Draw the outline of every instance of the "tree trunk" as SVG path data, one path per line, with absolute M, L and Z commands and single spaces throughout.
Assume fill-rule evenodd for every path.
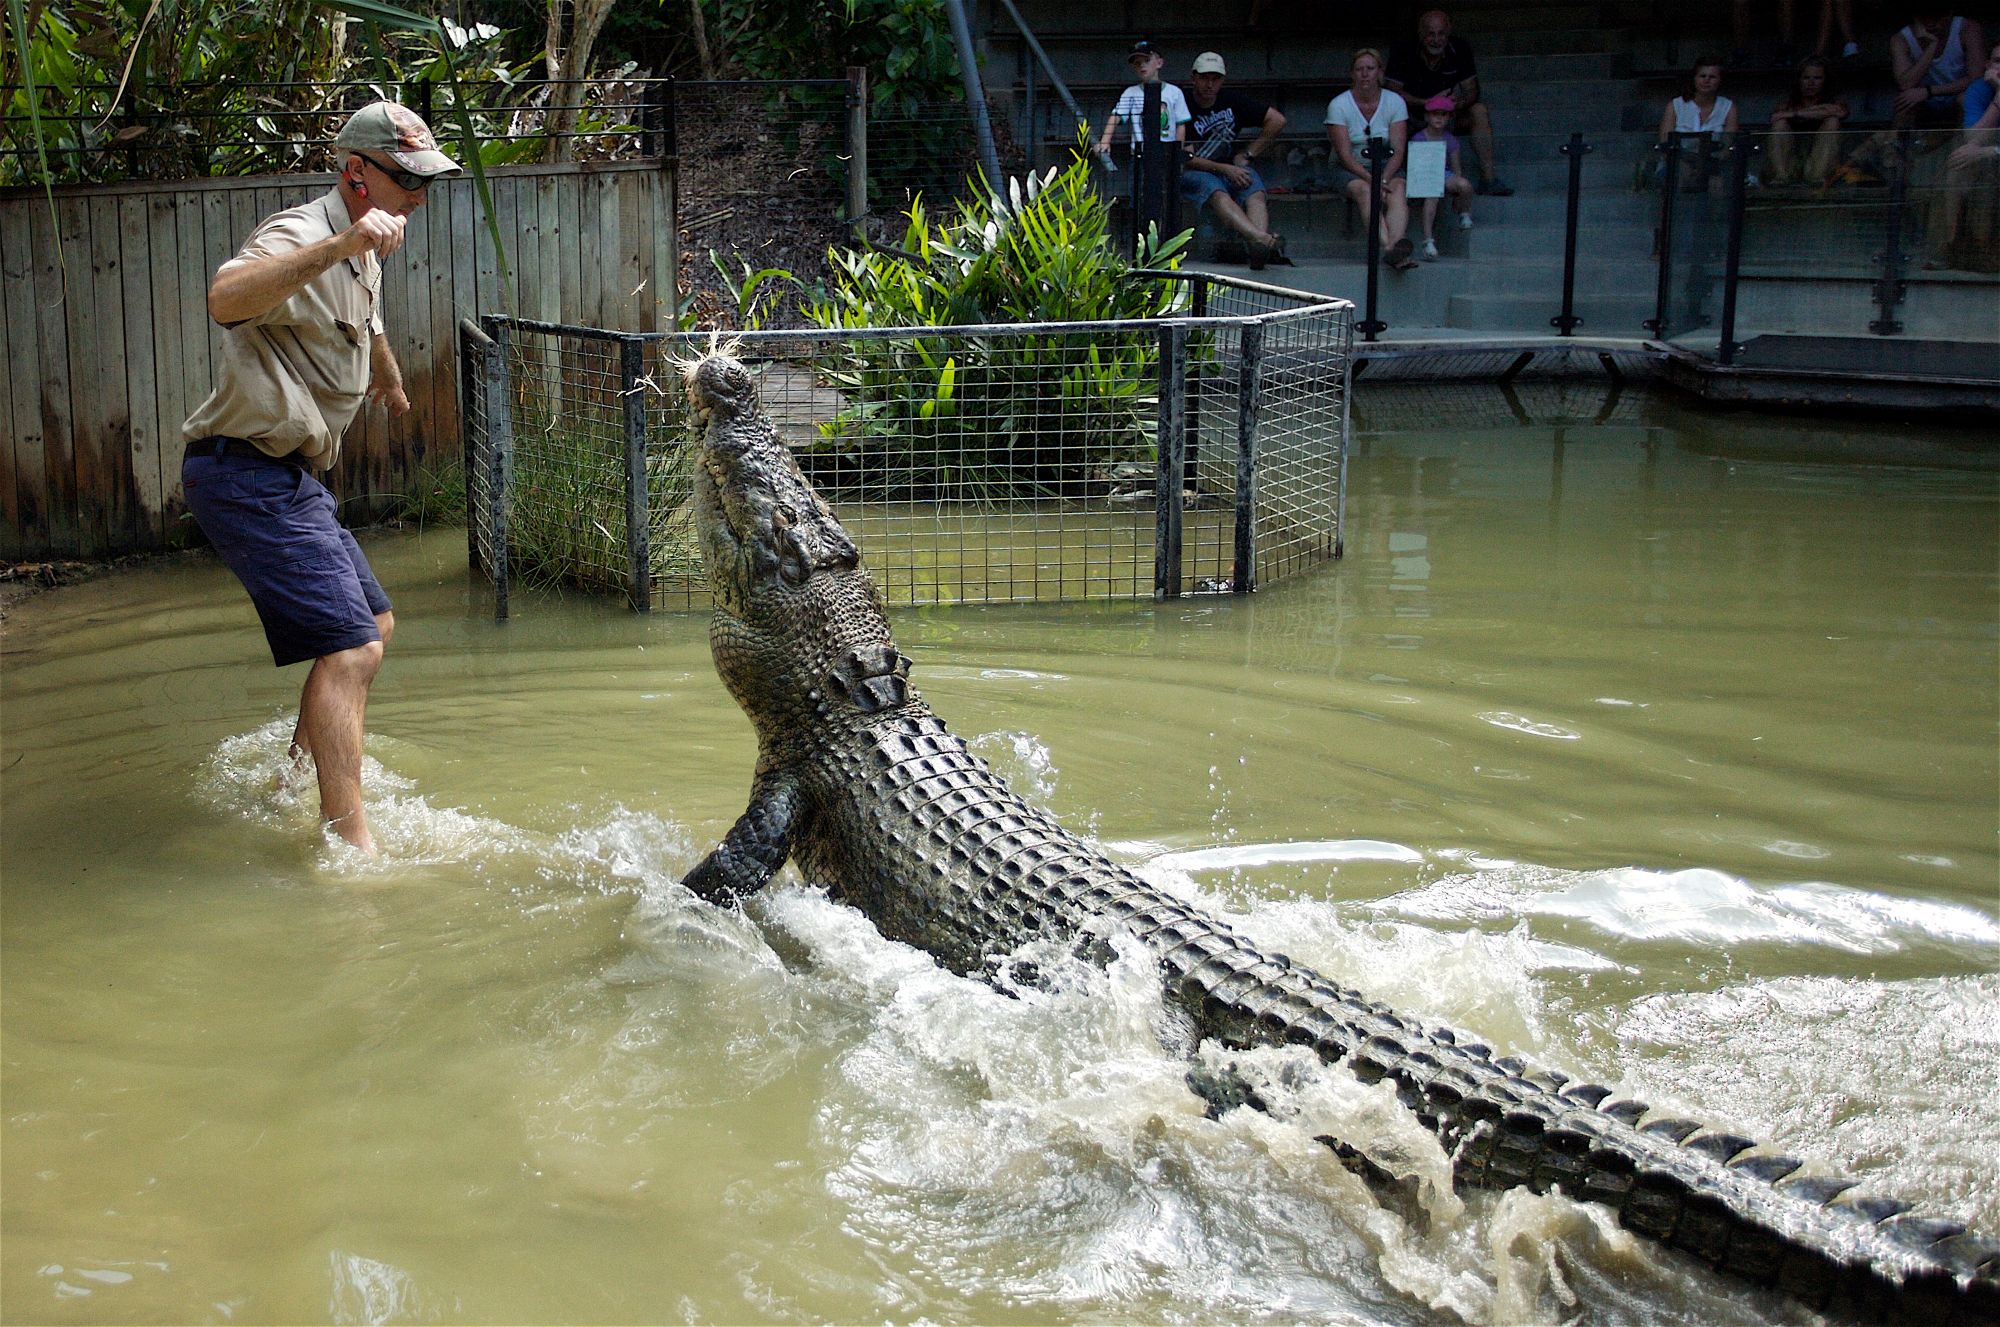
M 543 159 L 548 162 L 564 162 L 572 159 L 572 136 L 577 123 L 594 45 L 614 0 L 549 0 L 545 63 L 551 83 L 546 124 L 548 138 Z M 568 14 L 568 33 L 565 41 L 565 10 Z
M 692 31 L 703 79 L 712 81 L 717 78 L 716 67 L 708 40 L 706 26 L 700 0 L 689 0 L 692 22 Z

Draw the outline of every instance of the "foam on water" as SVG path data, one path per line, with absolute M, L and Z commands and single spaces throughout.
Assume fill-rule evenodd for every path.
M 363 804 L 381 856 L 374 858 L 361 854 L 318 821 L 318 787 L 309 761 L 295 761 L 288 752 L 297 715 L 278 715 L 250 732 L 225 739 L 206 763 L 197 782 L 197 793 L 214 806 L 271 829 L 319 834 L 319 867 L 345 874 L 379 874 L 464 860 L 469 857 L 535 850 L 534 840 L 499 822 L 432 805 L 415 791 L 412 781 L 394 773 L 372 754 L 364 754 L 362 765 Z
M 1164 1321 L 1430 1322 L 1676 1321 L 1688 1311 L 1714 1322 L 1796 1321 L 1811 1317 L 1661 1256 L 1616 1228 L 1616 1220 L 1534 1195 L 1454 1195 L 1445 1154 L 1384 1083 L 1367 1087 L 1298 1048 L 1241 1053 L 1205 1043 L 1196 1058 L 1251 1080 L 1269 1111 L 1238 1109 L 1212 1120 L 1187 1084 L 1188 1061 L 1165 1047 L 1178 1039 L 1149 959 L 1122 942 L 1108 969 L 1041 947 L 1027 950 L 1037 981 L 996 986 L 951 975 L 920 951 L 885 939 L 862 917 L 811 889 L 786 884 L 765 895 L 760 911 L 802 949 L 809 972 L 845 988 L 866 1022 L 837 1058 L 815 1123 L 828 1194 L 845 1211 L 844 1228 L 894 1261 L 877 1290 L 885 1313 L 920 1304 L 927 1315 L 961 1316 L 994 1299 L 1031 1311 Z M 1321 1139 L 1352 1144 L 1409 1183 L 1408 1194 L 1383 1196 L 1348 1172 Z
M 1375 905 L 1380 912 L 1432 921 L 1485 921 L 1530 915 L 1575 919 L 1611 936 L 1646 942 L 1670 941 L 1715 946 L 1763 943 L 1827 947 L 1855 954 L 1888 954 L 1915 947 L 2000 947 L 2000 920 L 1970 907 L 1887 895 L 1817 881 L 1760 886 L 1708 867 L 1666 871 L 1629 867 L 1583 872 L 1517 867 L 1455 875 L 1397 894 Z

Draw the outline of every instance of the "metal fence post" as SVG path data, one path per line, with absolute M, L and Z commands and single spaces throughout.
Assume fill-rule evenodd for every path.
M 1189 355 L 1187 389 L 1184 408 L 1186 441 L 1184 450 L 1187 488 L 1198 492 L 1200 488 L 1199 454 L 1201 429 L 1200 416 L 1205 367 L 1211 357 L 1197 352 Z M 1199 273 L 1191 279 L 1191 316 L 1199 323 L 1208 317 L 1209 282 Z M 1211 351 L 1215 344 L 1215 333 L 1210 332 L 1203 342 Z
M 846 128 L 848 165 L 847 196 L 847 221 L 857 238 L 862 238 L 868 211 L 868 69 L 864 66 L 851 66 L 846 70 L 849 84 Z
M 461 467 L 466 486 L 468 559 L 470 568 L 476 572 L 483 567 L 479 541 L 482 507 L 482 496 L 478 466 L 480 449 L 473 432 L 484 418 L 484 411 L 478 408 L 485 381 L 485 348 L 492 344 L 469 318 L 460 320 L 458 327 L 458 350 L 457 363 L 459 376 L 461 440 Z
M 1182 561 L 1183 476 L 1185 460 L 1185 387 L 1187 332 L 1185 324 L 1174 323 L 1160 329 L 1158 353 L 1158 454 L 1156 484 L 1155 600 L 1174 599 L 1181 597 Z
M 621 339 L 621 392 L 624 408 L 624 457 L 626 488 L 626 538 L 628 557 L 628 595 L 635 611 L 651 612 L 651 582 L 649 480 L 647 463 L 646 386 L 644 378 L 645 344 L 637 335 Z
M 510 499 L 512 460 L 512 431 L 509 336 L 507 323 L 489 314 L 482 320 L 493 344 L 487 355 L 485 379 L 488 454 L 485 478 L 487 517 L 489 530 L 488 569 L 495 591 L 495 619 L 503 620 L 508 617 L 510 584 L 507 521 Z
M 1569 160 L 1564 248 L 1564 269 L 1561 312 L 1550 321 L 1561 336 L 1569 336 L 1583 320 L 1574 313 L 1574 294 L 1579 223 L 1582 157 L 1595 149 L 1585 143 L 1581 132 L 1572 132 L 1568 142 L 1560 149 Z
M 1256 443 L 1265 329 L 1261 323 L 1250 323 L 1242 327 L 1239 353 L 1236 474 L 1232 591 L 1241 595 L 1255 590 L 1256 527 Z
M 650 144 L 658 166 L 659 201 L 657 214 L 665 220 L 655 231 L 652 280 L 655 328 L 679 330 L 682 318 L 681 294 L 678 281 L 681 256 L 679 216 L 677 105 L 676 84 L 671 76 L 663 82 L 649 83 L 645 92 L 651 124 Z
M 1679 175 L 1680 141 L 1677 135 L 1670 135 L 1664 142 L 1655 146 L 1664 164 L 1658 238 L 1658 259 L 1655 316 L 1642 324 L 1658 338 L 1665 339 L 1670 333 L 1669 310 L 1675 200 Z
M 1745 219 L 1747 184 L 1751 144 L 1747 136 L 1739 134 L 1730 147 L 1731 158 L 1729 211 L 1724 268 L 1724 283 L 1717 359 L 1724 366 L 1732 365 L 1739 347 L 1735 339 L 1742 243 Z

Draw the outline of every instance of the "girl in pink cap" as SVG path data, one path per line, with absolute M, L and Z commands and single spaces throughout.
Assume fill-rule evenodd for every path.
M 1412 136 L 1411 143 L 1443 143 L 1446 149 L 1445 196 L 1450 198 L 1460 229 L 1472 229 L 1473 221 L 1469 208 L 1474 186 L 1461 172 L 1460 142 L 1449 129 L 1455 110 L 1454 100 L 1447 94 L 1437 94 L 1423 104 L 1425 127 Z M 1440 255 L 1433 235 L 1440 201 L 1438 197 L 1423 198 L 1423 241 L 1419 253 L 1423 261 L 1436 261 Z

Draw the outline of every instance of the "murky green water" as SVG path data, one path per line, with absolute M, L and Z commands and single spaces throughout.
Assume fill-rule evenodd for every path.
M 401 624 L 370 713 L 369 812 L 389 856 L 364 865 L 316 837 L 312 803 L 274 786 L 300 676 L 270 670 L 241 592 L 207 561 L 140 570 L 27 602 L 5 634 L 0 1315 L 11 1321 L 1774 1321 L 1799 1314 L 1636 1244 L 1581 1207 L 1518 1195 L 1385 1208 L 1310 1140 L 1318 1132 L 1433 1146 L 1381 1096 L 1327 1075 L 1296 1088 L 1297 1119 L 1206 1118 L 1150 1035 L 1151 983 L 1125 966 L 1019 1001 L 947 975 L 792 881 L 737 916 L 696 903 L 675 884 L 742 808 L 753 744 L 708 664 L 703 621 L 528 599 L 499 627 L 465 574 L 462 533 L 369 539 Z M 1372 433 L 1356 448 L 1347 560 L 1245 600 L 901 614 L 895 628 L 932 705 L 1021 788 L 1159 883 L 1230 913 L 1248 933 L 1398 1005 L 1792 1149 L 2000 1234 L 2000 908 L 1996 849 L 2000 507 L 1989 437 L 1899 449 L 1890 429 L 1654 418 L 1638 410 L 1609 425 Z M 1364 420 L 1440 418 L 1372 395 Z

